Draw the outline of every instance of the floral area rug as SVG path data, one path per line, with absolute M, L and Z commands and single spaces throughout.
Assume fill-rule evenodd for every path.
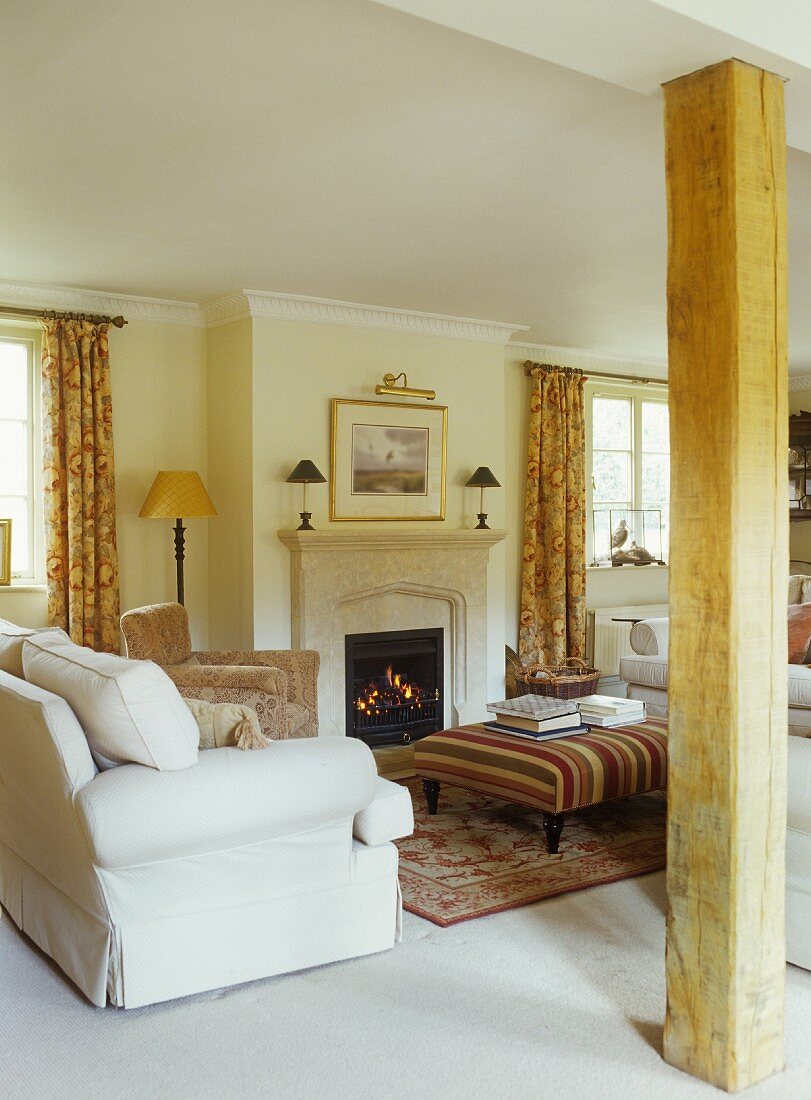
M 444 927 L 525 905 L 557 895 L 658 870 L 665 866 L 665 824 L 666 800 L 663 792 L 634 796 L 566 815 L 559 854 L 548 855 L 541 813 L 448 785 L 442 785 L 437 816 L 428 815 L 420 779 L 404 780 L 411 793 L 415 812 L 414 835 L 397 842 L 400 854 L 400 879 L 405 909 Z

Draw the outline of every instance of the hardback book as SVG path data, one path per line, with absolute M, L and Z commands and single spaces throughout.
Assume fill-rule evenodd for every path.
M 527 694 L 510 699 L 487 704 L 486 708 L 488 712 L 503 715 L 514 715 L 533 720 L 543 720 L 564 715 L 575 714 L 579 711 L 578 700 L 561 700 L 534 694 Z
M 581 712 L 611 714 L 623 713 L 628 710 L 635 710 L 642 705 L 638 700 L 627 699 L 597 694 L 593 694 L 588 696 L 582 697 L 578 700 Z
M 569 729 L 560 729 L 537 733 L 508 726 L 489 721 L 484 723 L 486 729 L 521 738 L 525 738 L 535 741 L 563 738 L 574 736 L 589 732 L 589 727 L 581 724 Z
M 591 726 L 602 728 L 609 728 L 638 723 L 646 721 L 646 714 L 645 705 L 641 704 L 640 708 L 635 710 L 615 715 L 595 715 L 583 714 L 582 719 Z
M 495 722 L 500 725 L 536 733 L 561 729 L 575 728 L 581 724 L 581 717 L 578 711 L 569 714 L 565 714 L 543 719 L 536 719 L 525 717 L 516 713 L 495 712 Z

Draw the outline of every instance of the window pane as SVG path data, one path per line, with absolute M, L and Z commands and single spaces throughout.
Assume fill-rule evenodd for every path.
M 593 557 L 594 561 L 609 560 L 610 554 L 609 512 L 605 510 L 594 510 L 593 515 Z
M 657 507 L 669 500 L 670 454 L 642 454 L 642 507 Z
M 27 504 L 24 498 L 8 498 L 0 497 L 0 518 L 12 518 L 12 535 L 11 568 L 13 573 L 28 573 L 32 570 L 29 555 L 29 537 Z
M 597 449 L 631 450 L 631 399 L 623 399 L 595 397 L 592 404 L 593 414 L 593 447 Z
M 631 501 L 630 453 L 595 451 L 593 455 L 593 502 L 598 503 L 616 501 Z
M 0 340 L 0 416 L 15 419 L 26 419 L 28 415 L 28 359 L 26 346 L 18 343 L 10 343 Z
M 669 452 L 669 413 L 668 406 L 661 402 L 642 402 L 642 451 Z
M 28 444 L 26 426 L 23 422 L 0 420 L 0 494 L 26 494 L 28 477 Z

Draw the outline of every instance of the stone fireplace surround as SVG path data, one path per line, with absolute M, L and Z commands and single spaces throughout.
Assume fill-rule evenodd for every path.
M 445 658 L 445 727 L 483 719 L 487 697 L 488 558 L 491 548 L 506 537 L 501 530 L 351 529 L 340 530 L 280 531 L 276 534 L 291 552 L 291 612 L 293 648 L 316 649 L 322 658 L 318 682 L 320 734 L 344 735 L 344 639 L 347 634 L 440 627 L 444 630 Z

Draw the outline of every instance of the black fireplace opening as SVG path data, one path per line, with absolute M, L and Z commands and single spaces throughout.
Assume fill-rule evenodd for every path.
M 444 728 L 444 641 L 442 628 L 421 630 L 395 631 L 347 635 L 345 639 L 346 669 L 346 732 L 365 741 L 371 747 L 408 743 Z

